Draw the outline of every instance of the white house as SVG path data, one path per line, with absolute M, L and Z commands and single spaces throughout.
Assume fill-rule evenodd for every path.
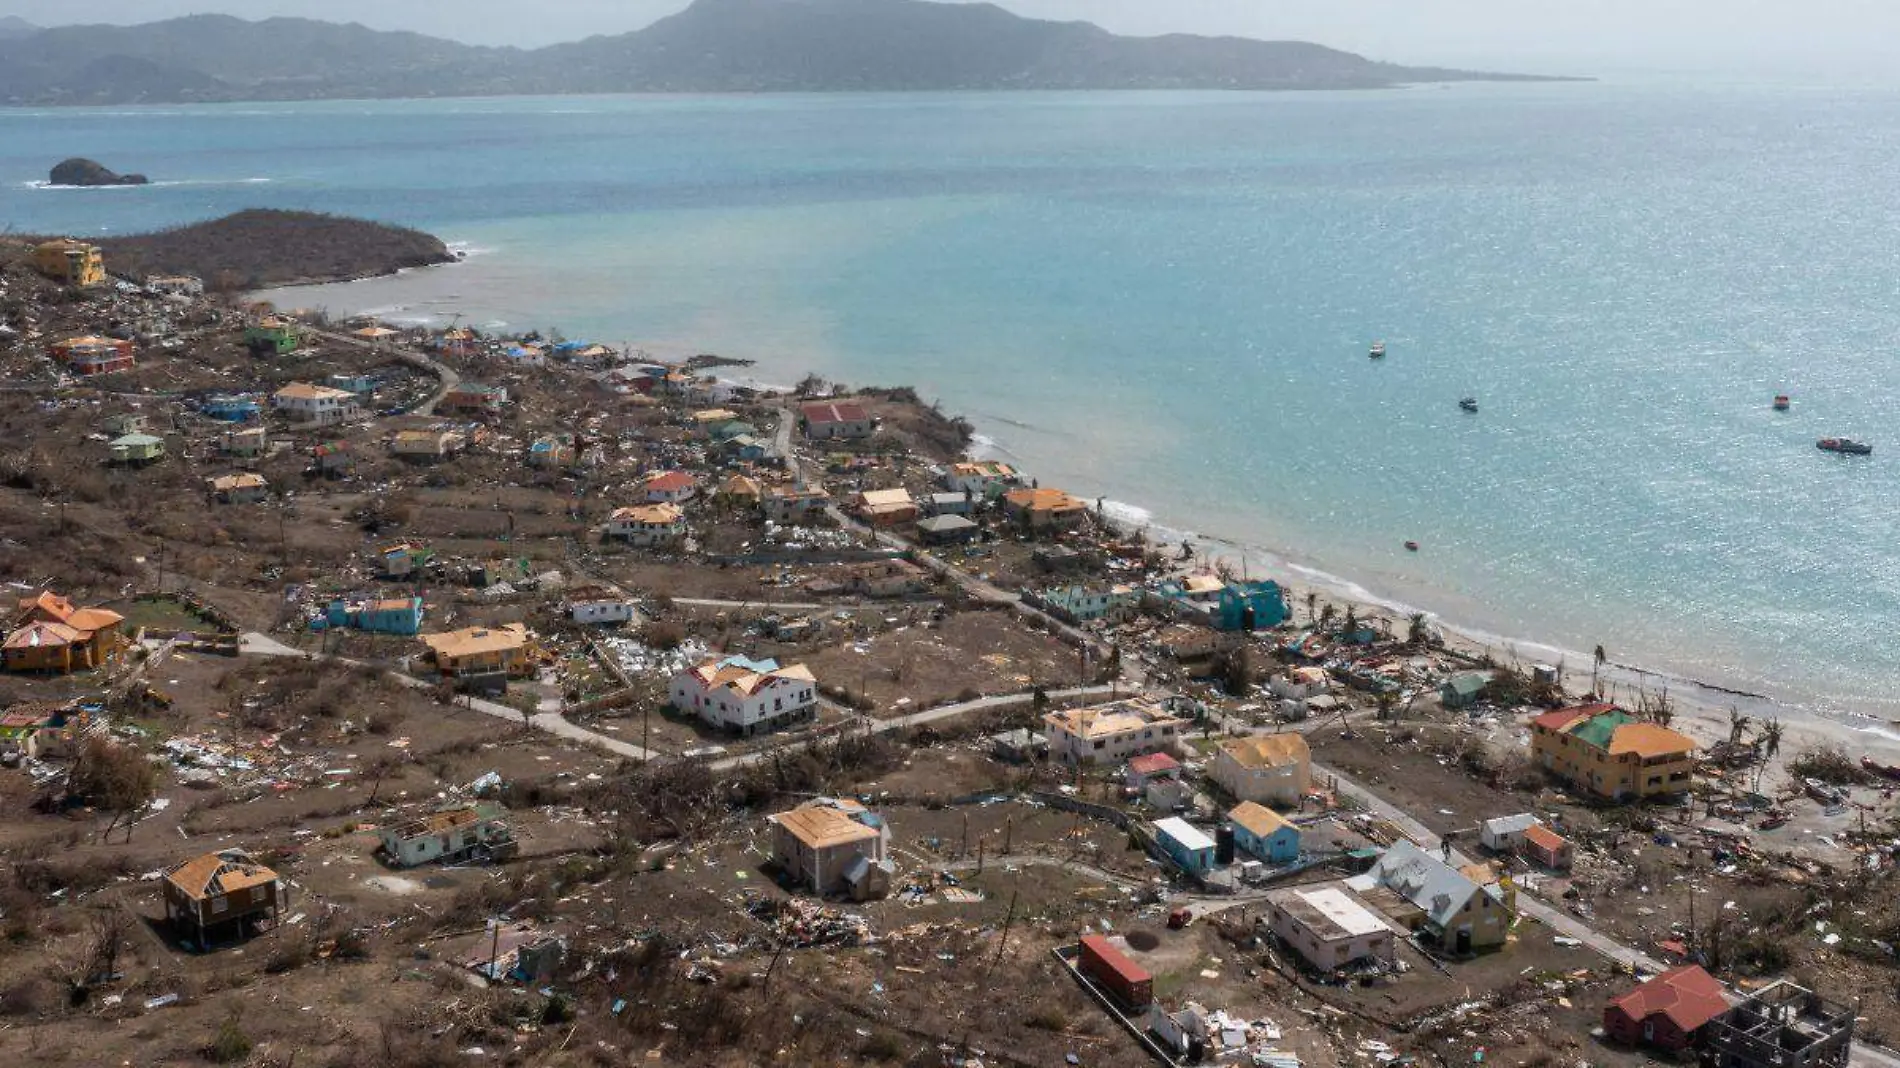
M 672 504 L 652 504 L 616 509 L 603 530 L 607 537 L 623 540 L 638 546 L 652 546 L 670 543 L 684 536 L 686 529 L 683 510 Z
M 1075 621 L 1086 622 L 1121 614 L 1133 609 L 1140 602 L 1140 593 L 1128 584 L 1094 586 L 1077 585 L 1047 588 L 1038 592 L 1035 597 L 1048 609 L 1066 614 Z
M 760 501 L 762 511 L 766 519 L 780 523 L 804 519 L 816 513 L 821 513 L 831 504 L 831 497 L 824 489 L 817 487 L 775 485 L 766 487 Z
M 1538 824 L 1537 818 L 1530 812 L 1486 820 L 1480 826 L 1480 843 L 1483 847 L 1496 853 L 1513 853 L 1520 849 L 1527 831 Z
M 642 492 L 649 503 L 682 504 L 696 495 L 698 482 L 693 476 L 683 471 L 667 471 L 648 476 L 642 483 Z
M 1158 703 L 1141 699 L 1130 699 L 1101 706 L 1048 713 L 1044 718 L 1051 759 L 1076 764 L 1120 763 L 1131 757 L 1146 753 L 1176 751 L 1180 738 L 1188 728 L 1188 721 L 1175 716 Z
M 1326 692 L 1330 687 L 1330 677 L 1323 668 L 1306 666 L 1293 668 L 1284 673 L 1269 678 L 1268 687 L 1273 696 L 1292 701 L 1303 701 Z
M 993 461 L 954 463 L 943 477 L 943 484 L 950 490 L 957 493 L 968 493 L 980 500 L 993 499 L 1012 489 L 1021 487 L 1025 481 L 1019 472 L 1009 464 Z
M 1396 936 L 1392 928 L 1352 895 L 1338 887 L 1300 887 L 1272 892 L 1267 896 L 1271 931 L 1286 945 L 1319 971 L 1329 972 L 1359 960 L 1373 959 L 1391 962 L 1395 956 Z
M 286 386 L 271 395 L 271 406 L 292 421 L 328 425 L 355 419 L 363 414 L 355 395 L 347 391 L 308 383 L 299 382 Z
M 637 617 L 637 610 L 632 602 L 624 598 L 614 597 L 598 589 L 589 591 L 578 591 L 568 600 L 568 611 L 573 622 L 581 624 L 613 624 L 631 622 Z
M 751 660 L 738 655 L 712 660 L 674 676 L 671 686 L 672 705 L 680 710 L 695 713 L 709 724 L 747 736 L 791 722 L 814 719 L 817 711 L 816 682 L 810 670 L 799 664 L 781 668 L 775 660 Z
M 499 859 L 513 854 L 519 847 L 511 827 L 501 819 L 486 815 L 474 806 L 459 809 L 437 812 L 405 824 L 381 828 L 378 832 L 382 853 L 394 867 L 410 867 L 435 861 L 461 859 L 480 855 Z
M 812 440 L 857 440 L 871 437 L 875 431 L 876 423 L 863 406 L 855 403 L 807 403 L 799 409 L 806 436 Z
M 1208 767 L 1209 776 L 1238 800 L 1289 807 L 1298 805 L 1309 788 L 1311 780 L 1310 750 L 1304 737 L 1296 732 L 1228 739 L 1220 742 Z

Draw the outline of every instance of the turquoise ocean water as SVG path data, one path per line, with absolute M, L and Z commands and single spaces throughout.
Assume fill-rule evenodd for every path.
M 986 439 L 1052 484 L 1126 503 L 1125 512 L 1255 549 L 1262 564 L 1300 578 L 1319 571 L 1481 632 L 1588 650 L 1820 709 L 1900 717 L 1900 384 L 1894 347 L 1900 338 L 1900 93 L 1819 89 L 1605 85 L 1471 87 L 1357 94 L 1075 94 L 535 99 L 0 112 L 0 222 L 19 230 L 107 233 L 169 225 L 258 204 L 366 215 L 428 228 L 476 253 L 452 268 L 280 296 L 293 305 L 561 329 L 571 336 L 755 357 L 760 379 L 789 383 L 808 370 L 855 382 L 908 383 L 975 418 Z M 51 162 L 77 153 L 160 179 L 149 189 L 35 189 Z M 1813 441 L 1834 433 L 1876 443 L 1867 460 L 1824 455 Z M 1778 391 L 1795 395 L 1793 413 L 1769 411 Z M 1392 350 L 1383 364 L 1365 357 L 1375 337 Z

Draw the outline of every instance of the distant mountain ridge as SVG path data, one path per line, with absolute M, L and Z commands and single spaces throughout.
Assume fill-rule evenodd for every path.
M 69 104 L 585 93 L 1090 89 L 1356 89 L 1438 81 L 1548 79 L 1385 64 L 1312 43 L 1182 35 L 1144 38 L 1119 37 L 1089 23 L 1029 20 L 990 4 L 951 4 L 912 0 L 700 0 L 640 31 L 529 50 L 477 47 L 417 34 L 292 18 L 249 21 L 226 15 L 198 15 L 135 26 L 88 25 L 41 29 L 0 19 L 0 103 Z
M 23 37 L 39 32 L 41 28 L 16 16 L 0 16 L 0 40 Z

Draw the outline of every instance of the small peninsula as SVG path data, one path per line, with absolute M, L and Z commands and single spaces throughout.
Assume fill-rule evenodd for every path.
M 418 230 L 371 221 L 317 213 L 268 209 L 249 209 L 218 219 L 151 233 L 104 239 L 98 242 L 115 272 L 131 276 L 190 274 L 201 278 L 213 289 L 235 290 L 342 281 L 391 274 L 403 269 L 452 263 L 457 258 L 439 238 Z
M 76 157 L 65 160 L 54 166 L 49 173 L 49 185 L 65 187 L 91 187 L 136 186 L 149 184 L 149 179 L 143 174 L 120 174 L 91 159 Z

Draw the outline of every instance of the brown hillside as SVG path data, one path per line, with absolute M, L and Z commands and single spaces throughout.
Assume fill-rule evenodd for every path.
M 132 278 L 168 274 L 196 274 L 213 289 L 240 290 L 291 284 L 325 282 L 389 274 L 401 269 L 453 262 L 454 256 L 440 239 L 422 231 L 333 215 L 253 208 L 214 220 L 157 232 L 99 241 L 111 272 Z

